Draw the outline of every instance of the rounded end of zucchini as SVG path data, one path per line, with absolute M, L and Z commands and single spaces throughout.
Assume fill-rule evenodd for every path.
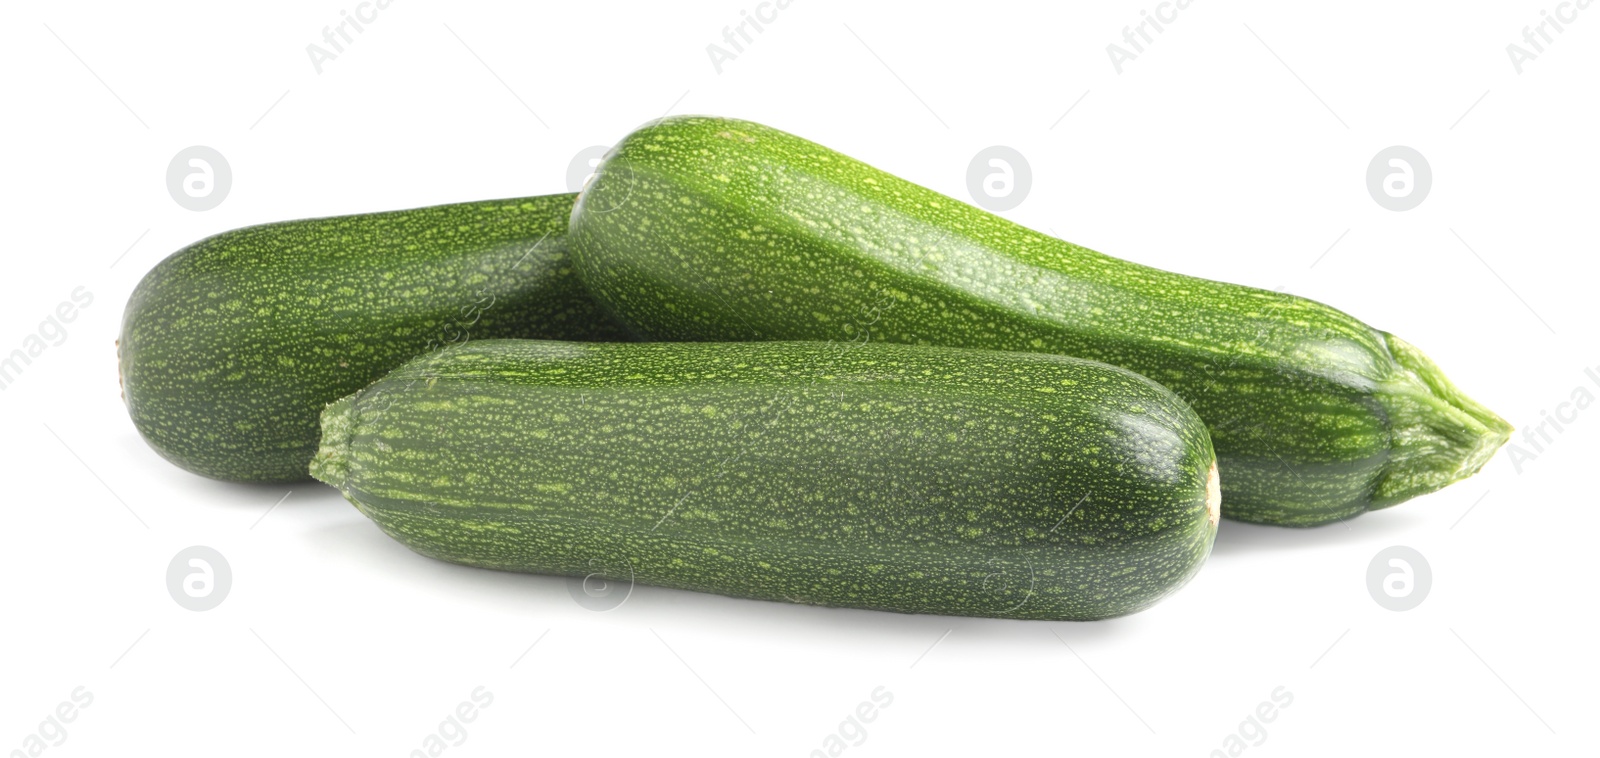
M 1221 516 L 1221 509 L 1222 497 L 1217 464 L 1214 460 L 1210 467 L 1206 484 L 1205 501 L 1209 523 L 1213 527 L 1218 526 Z
M 342 490 L 348 478 L 350 444 L 353 433 L 355 417 L 355 401 L 360 393 L 356 393 L 327 405 L 321 416 L 321 436 L 318 450 L 310 463 L 309 471 L 313 477 Z
M 1512 425 L 1456 388 L 1433 362 L 1418 349 L 1393 335 L 1381 333 L 1397 363 L 1405 370 L 1402 375 L 1380 386 L 1379 401 L 1389 414 L 1393 436 L 1389 460 L 1371 498 L 1370 509 L 1385 508 L 1444 487 L 1476 474 L 1511 437 Z

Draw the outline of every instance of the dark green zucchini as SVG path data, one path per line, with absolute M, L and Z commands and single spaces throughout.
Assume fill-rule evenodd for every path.
M 471 566 L 536 573 L 583 575 L 761 599 L 921 613 L 1041 619 L 1095 619 L 1138 611 L 1183 585 L 1209 553 L 1219 515 L 1214 457 L 1204 425 L 1172 392 L 1129 371 L 1061 356 L 892 345 L 797 343 L 610 344 L 491 339 L 466 343 L 414 361 L 324 411 L 322 446 L 311 468 L 390 535 L 423 555 Z
M 138 431 L 165 458 L 190 471 L 217 479 L 260 482 L 304 480 L 319 438 L 318 421 L 323 406 L 358 389 L 415 356 L 454 342 L 485 337 L 616 339 L 625 334 L 586 294 L 572 271 L 564 234 L 575 195 L 552 195 L 268 224 L 232 230 L 203 240 L 170 255 L 143 278 L 127 303 L 118 348 L 123 396 Z
M 1183 276 L 1133 264 L 1030 230 L 792 135 L 748 122 L 707 117 L 672 117 L 648 124 L 621 141 L 606 157 L 578 202 L 571 231 L 578 269 L 595 297 L 647 338 L 666 340 L 869 340 L 1058 353 L 1102 361 L 1137 371 L 1172 388 L 1207 421 L 1219 458 L 1227 517 L 1300 527 L 1332 522 L 1428 493 L 1475 473 L 1509 437 L 1510 425 L 1451 386 L 1437 367 L 1412 346 L 1329 306 L 1294 296 Z

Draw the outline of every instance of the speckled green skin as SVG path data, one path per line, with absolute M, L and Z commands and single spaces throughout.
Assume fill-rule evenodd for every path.
M 877 344 L 783 343 L 609 344 L 479 340 L 418 359 L 324 412 L 322 447 L 312 468 L 392 536 L 423 555 L 472 566 L 537 573 L 583 575 L 762 599 L 919 613 L 1042 619 L 1096 619 L 1144 609 L 1186 582 L 1209 553 L 1217 524 L 1205 498 L 1214 458 L 1204 424 L 1171 392 L 1129 371 L 1060 356 Z
M 858 339 L 1060 353 L 1098 360 L 1134 370 L 1174 389 L 1207 421 L 1219 457 L 1226 517 L 1298 527 L 1322 524 L 1398 503 L 1474 474 L 1510 434 L 1510 425 L 1457 391 L 1419 351 L 1335 309 L 1290 295 L 1188 277 L 1133 264 L 1027 229 L 789 134 L 745 121 L 675 116 L 641 127 L 614 148 L 580 198 L 571 231 L 577 268 L 597 299 L 648 338 L 665 340 Z
M 215 235 L 172 254 L 144 277 L 128 301 L 118 346 L 123 395 L 137 429 L 163 457 L 192 472 L 223 480 L 262 482 L 303 480 L 319 439 L 318 418 L 325 405 L 360 388 L 413 357 L 454 342 L 485 337 L 616 339 L 625 333 L 586 294 L 572 271 L 564 235 L 574 195 L 553 195 L 251 226 Z

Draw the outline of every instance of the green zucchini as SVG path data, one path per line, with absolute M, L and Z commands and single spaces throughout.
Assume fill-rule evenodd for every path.
M 460 564 L 513 571 L 591 576 L 761 599 L 920 613 L 1042 619 L 1095 619 L 1141 610 L 1182 585 L 1208 556 L 1219 516 L 1214 456 L 1204 425 L 1172 392 L 1129 371 L 1061 356 L 908 346 L 778 342 L 674 344 L 487 340 L 458 345 L 416 360 L 324 411 L 322 445 L 311 468 L 395 539 L 423 555 Z
M 570 230 L 578 270 L 593 295 L 644 337 L 661 340 L 869 340 L 1058 353 L 1102 361 L 1136 371 L 1177 391 L 1209 425 L 1221 469 L 1226 517 L 1261 523 L 1308 526 L 1332 522 L 1428 493 L 1475 473 L 1510 436 L 1508 423 L 1456 390 L 1419 350 L 1332 307 L 1291 295 L 1188 277 L 1127 262 L 1025 228 L 787 133 L 740 120 L 674 116 L 643 126 L 612 149 L 580 197 Z
M 625 332 L 587 296 L 572 270 L 564 236 L 574 194 L 467 203 L 252 226 L 209 237 L 169 256 L 143 278 L 127 303 L 118 348 L 123 397 L 138 431 L 163 457 L 192 472 L 223 480 L 263 482 L 305 480 L 319 437 L 318 416 L 325 405 L 356 390 L 413 357 L 453 342 L 480 337 L 619 339 Z

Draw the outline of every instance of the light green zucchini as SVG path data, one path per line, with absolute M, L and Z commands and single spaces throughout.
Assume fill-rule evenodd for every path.
M 1057 353 L 1102 361 L 1136 371 L 1175 390 L 1207 421 L 1219 457 L 1226 516 L 1247 521 L 1303 527 L 1332 522 L 1422 495 L 1474 474 L 1509 437 L 1510 425 L 1457 390 L 1419 350 L 1330 306 L 1295 296 L 1174 274 L 1116 259 L 1029 229 L 795 136 L 750 122 L 710 117 L 673 117 L 647 124 L 615 145 L 580 198 L 570 228 L 578 269 L 593 295 L 643 336 L 659 340 L 865 340 Z M 1195 240 L 1197 256 L 1227 241 Z

